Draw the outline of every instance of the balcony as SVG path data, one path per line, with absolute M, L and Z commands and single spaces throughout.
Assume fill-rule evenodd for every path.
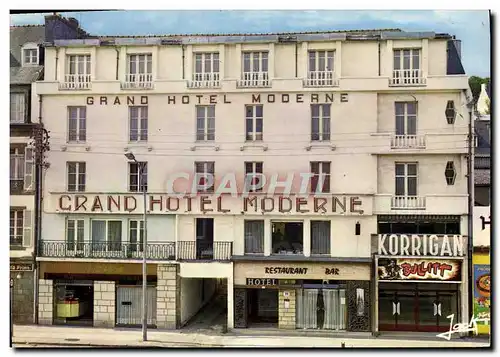
M 201 260 L 210 260 L 221 261 L 230 260 L 232 256 L 232 242 L 216 242 L 194 241 L 178 241 L 177 246 L 178 260 L 192 261 Z
M 391 210 L 426 210 L 426 197 L 416 196 L 393 196 L 391 202 Z
M 147 74 L 125 74 L 125 81 L 121 83 L 121 88 L 124 89 L 145 89 L 143 90 L 153 89 L 154 85 L 153 84 L 153 75 L 149 73 Z
M 257 88 L 270 87 L 269 73 L 265 72 L 246 72 L 242 74 L 242 79 L 237 81 L 237 86 L 241 88 Z
M 425 135 L 393 135 L 391 138 L 391 149 L 425 149 Z
M 188 87 L 191 88 L 217 88 L 221 86 L 220 77 L 220 73 L 194 73 L 190 82 L 189 80 Z
M 306 79 L 304 79 L 304 87 L 331 87 L 338 86 L 338 79 L 336 79 L 333 71 L 309 71 Z
M 59 90 L 89 90 L 92 88 L 91 75 L 89 74 L 84 75 L 82 74 L 70 74 L 64 76 L 64 82 L 59 82 Z
M 110 242 L 104 243 L 86 242 L 70 243 L 63 241 L 42 241 L 40 249 L 40 256 L 44 257 L 59 258 L 76 258 L 99 259 L 143 259 L 142 244 L 138 243 L 132 243 Z M 147 259 L 154 260 L 175 260 L 175 242 L 157 243 L 153 242 L 148 244 L 147 251 Z
M 423 76 L 422 70 L 418 69 L 403 69 L 401 70 L 393 70 L 393 74 L 391 79 L 389 79 L 389 86 L 421 86 L 426 84 L 426 80 Z

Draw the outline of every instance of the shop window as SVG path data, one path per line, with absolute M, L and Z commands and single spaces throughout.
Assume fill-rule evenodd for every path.
M 299 255 L 303 254 L 303 222 L 272 222 L 272 253 L 282 255 L 280 254 L 289 255 L 294 254 Z
M 264 254 L 264 220 L 245 220 L 244 224 L 245 244 L 245 254 Z
M 330 255 L 330 221 L 311 221 L 311 254 L 318 255 L 323 254 Z

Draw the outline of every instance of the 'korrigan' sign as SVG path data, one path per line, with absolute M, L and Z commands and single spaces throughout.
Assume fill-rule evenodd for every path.
M 459 235 L 448 236 L 448 235 L 439 236 L 435 235 L 430 235 L 380 234 L 378 236 L 378 255 L 386 255 L 415 256 L 464 256 L 464 241 L 463 236 Z

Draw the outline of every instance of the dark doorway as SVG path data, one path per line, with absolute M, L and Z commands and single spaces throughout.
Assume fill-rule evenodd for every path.
M 248 313 L 248 320 L 250 324 L 259 324 L 274 325 L 278 324 L 279 317 L 278 306 L 278 289 L 247 289 Z
M 196 245 L 197 259 L 213 259 L 213 252 L 214 230 L 214 222 L 213 218 L 196 218 Z
M 94 293 L 93 285 L 82 283 L 77 283 L 73 284 L 56 284 L 54 288 L 54 324 L 89 326 L 93 326 L 93 311 Z

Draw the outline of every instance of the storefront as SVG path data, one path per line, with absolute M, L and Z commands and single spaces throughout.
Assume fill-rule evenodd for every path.
M 375 310 L 376 319 L 375 326 L 375 331 L 395 331 L 438 332 L 450 330 L 450 320 L 447 316 L 454 315 L 454 322 L 460 322 L 463 318 L 467 319 L 465 305 L 467 293 L 465 281 L 467 272 L 464 266 L 465 241 L 462 236 L 410 235 L 389 235 L 381 234 L 377 237 L 378 249 L 375 255 L 375 287 L 377 299 Z
M 370 261 L 359 258 L 357 262 L 307 263 L 259 262 L 237 262 L 234 266 L 234 328 L 249 328 L 263 326 L 285 329 L 314 329 L 340 331 L 370 331 Z
M 10 279 L 12 283 L 11 287 L 12 311 L 12 316 L 14 324 L 32 324 L 34 321 L 34 265 L 32 260 L 24 259 L 10 259 Z

